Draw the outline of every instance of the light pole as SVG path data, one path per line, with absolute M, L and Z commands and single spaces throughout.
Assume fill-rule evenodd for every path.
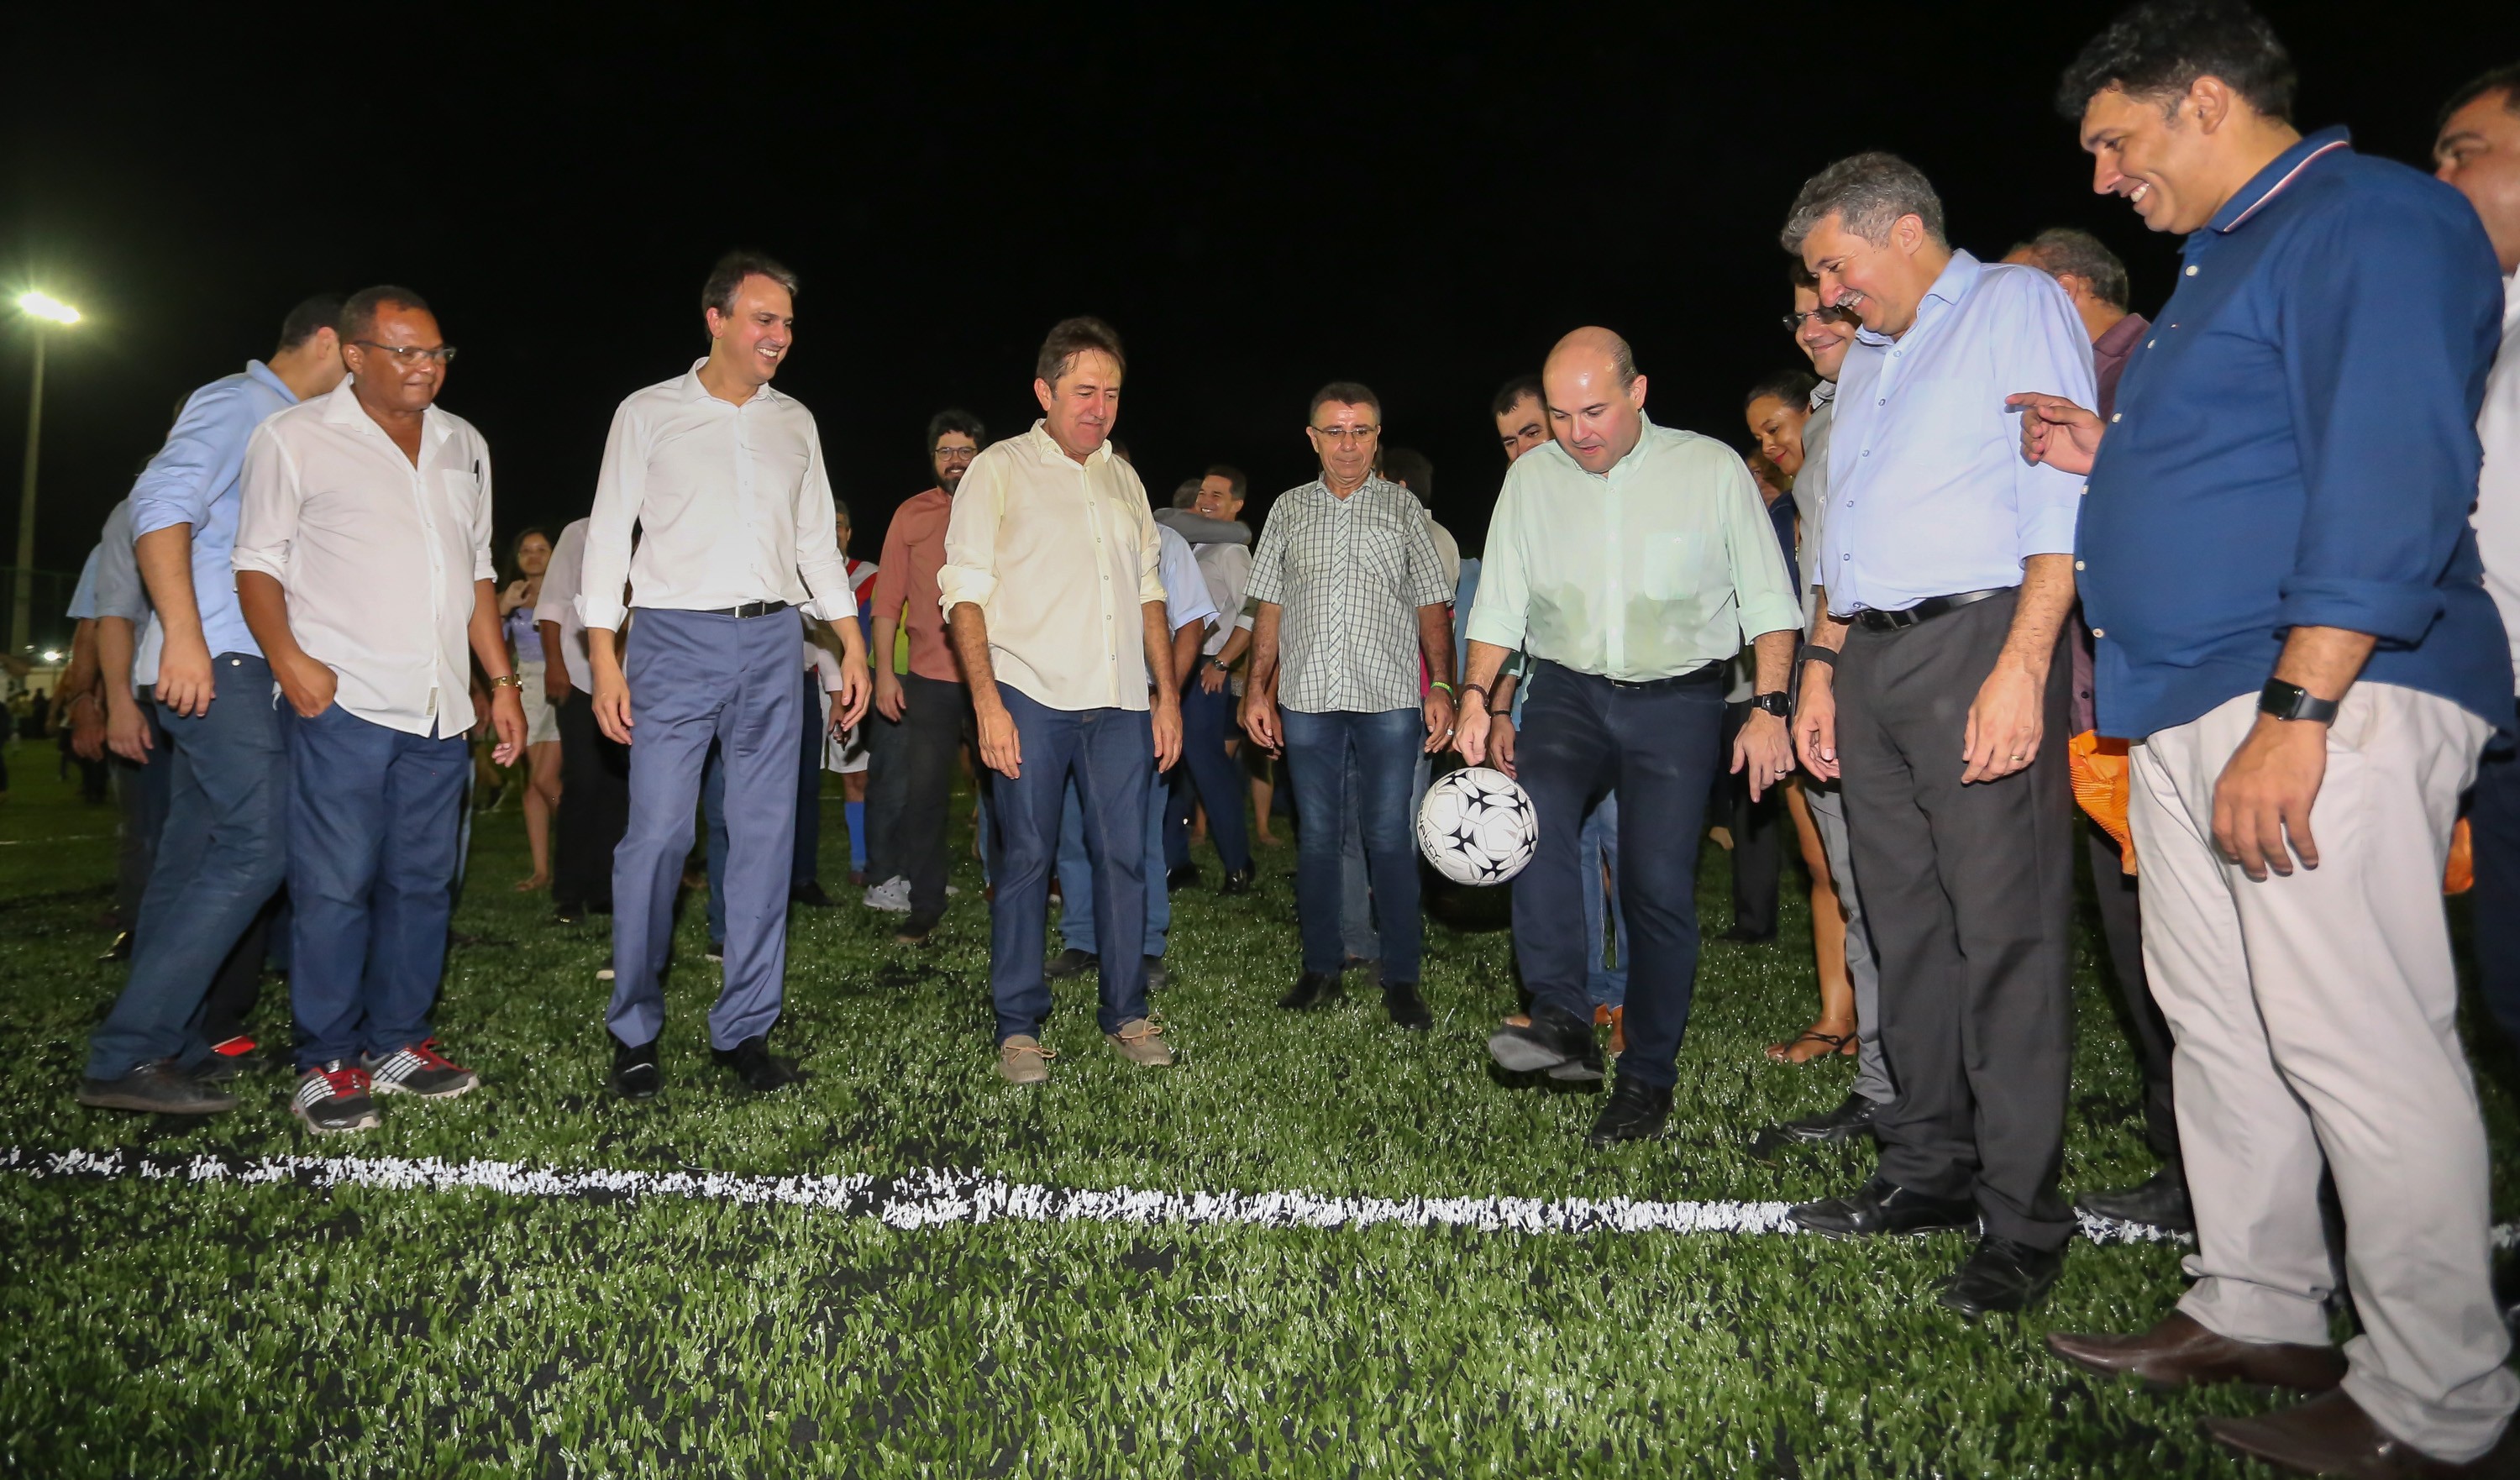
M 80 319 L 78 310 L 40 292 L 26 292 L 17 299 L 17 305 L 32 326 L 33 371 L 22 489 L 17 561 L 9 650 L 13 655 L 24 652 L 30 647 L 31 605 L 41 418 L 47 327 L 75 325 Z

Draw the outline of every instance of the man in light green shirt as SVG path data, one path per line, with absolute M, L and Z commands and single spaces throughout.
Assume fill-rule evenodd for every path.
M 1713 438 L 1654 426 L 1643 414 L 1646 385 L 1625 341 L 1605 329 L 1574 331 L 1552 350 L 1542 375 L 1552 442 L 1512 463 L 1491 521 L 1480 588 L 1467 629 L 1469 662 L 1456 743 L 1471 765 L 1485 761 L 1489 688 L 1516 647 L 1533 660 L 1514 760 L 1540 819 L 1537 855 L 1513 885 L 1514 949 L 1535 1001 L 1528 1025 L 1509 1022 L 1489 1040 L 1490 1054 L 1506 1070 L 1597 1081 L 1603 1072 L 1588 1006 L 1578 834 L 1593 802 L 1615 787 L 1621 798 L 1619 884 L 1634 948 L 1618 1084 L 1590 1135 L 1595 1144 L 1658 1136 L 1669 1112 L 1699 950 L 1693 898 L 1696 844 L 1721 749 L 1726 662 L 1754 643 L 1758 704 L 1732 750 L 1731 770 L 1747 773 L 1755 796 L 1790 773 L 1784 688 L 1802 613 L 1771 523 L 1742 458 Z

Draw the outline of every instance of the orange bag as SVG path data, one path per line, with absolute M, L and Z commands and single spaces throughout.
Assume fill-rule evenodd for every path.
M 2128 819 L 2131 784 L 2131 765 L 2125 740 L 2100 737 L 2094 732 L 2084 732 L 2069 740 L 2069 766 L 2073 794 L 2087 815 L 2119 844 L 2124 875 L 2132 876 L 2138 874 L 2138 862 Z
M 2468 820 L 2462 816 L 2455 824 L 2445 875 L 2444 893 L 2452 896 L 2469 892 L 2474 882 L 2471 833 Z

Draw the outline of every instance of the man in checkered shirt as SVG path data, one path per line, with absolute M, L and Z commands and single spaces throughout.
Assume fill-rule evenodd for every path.
M 1256 603 L 1251 664 L 1241 719 L 1256 744 L 1287 757 L 1301 826 L 1296 884 L 1304 971 L 1280 1006 L 1295 1009 L 1317 1007 L 1335 995 L 1344 959 L 1340 928 L 1340 864 L 1349 753 L 1355 755 L 1362 781 L 1357 799 L 1378 922 L 1384 1006 L 1395 1025 L 1424 1030 L 1433 1021 L 1418 991 L 1422 931 L 1411 811 L 1417 758 L 1449 744 L 1453 728 L 1451 587 L 1421 505 L 1409 491 L 1374 474 L 1381 412 L 1377 396 L 1362 383 L 1331 382 L 1312 397 L 1308 432 L 1321 461 L 1323 477 L 1281 496 L 1274 504 L 1253 561 L 1247 595 Z

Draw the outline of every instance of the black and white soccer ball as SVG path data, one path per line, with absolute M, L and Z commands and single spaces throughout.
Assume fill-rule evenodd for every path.
M 1467 767 L 1451 772 L 1431 784 L 1417 818 L 1422 855 L 1447 878 L 1465 885 L 1489 885 L 1510 880 L 1532 860 L 1537 844 L 1537 815 L 1528 793 L 1504 773 L 1485 767 Z

